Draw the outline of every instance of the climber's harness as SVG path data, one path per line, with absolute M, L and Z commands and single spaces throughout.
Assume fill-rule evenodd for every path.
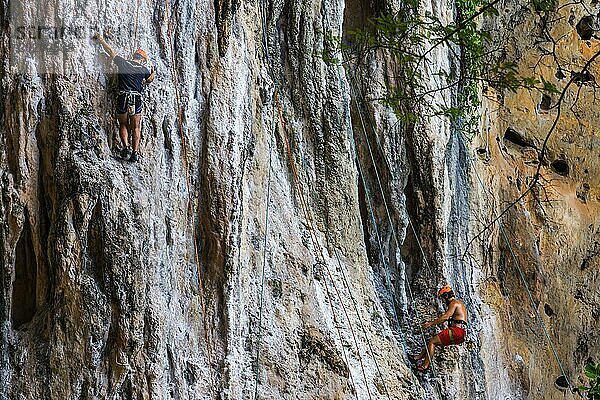
M 465 321 L 453 319 L 454 318 L 449 318 L 451 319 L 448 319 L 449 328 L 456 326 L 461 328 L 465 330 L 466 332 L 467 324 Z M 448 335 L 450 340 L 452 344 L 456 344 L 452 330 L 453 329 L 448 329 Z
M 455 326 L 460 325 L 461 328 L 466 329 L 467 325 L 466 321 L 453 319 L 454 318 L 451 318 L 447 320 L 448 324 L 452 325 L 450 326 Z
M 120 90 L 119 95 L 124 95 L 124 105 L 127 111 L 128 115 L 133 116 L 136 114 L 136 101 L 139 96 L 139 98 L 141 104 L 142 98 L 142 94 L 136 91 L 121 91 Z

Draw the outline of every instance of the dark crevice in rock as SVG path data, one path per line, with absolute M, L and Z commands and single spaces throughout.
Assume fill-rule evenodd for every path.
M 7 230 L 5 224 L 0 224 L 0 311 L 0 320 L 3 323 L 9 319 L 8 311 L 10 307 L 9 304 L 9 295 L 8 288 L 10 287 L 8 283 L 10 278 L 9 268 L 6 261 L 8 255 L 6 251 L 6 236 Z M 1 327 L 0 332 L 0 362 L 4 365 L 8 347 L 8 340 L 9 330 Z M 6 187 L 3 176 L 0 176 L 1 181 L 0 190 L 0 215 L 6 222 L 5 209 L 5 195 L 4 191 Z M 0 390 L 0 398 L 6 398 L 6 384 Z M 1 377 L 7 372 L 0 372 Z
M 591 364 L 595 364 L 594 358 L 592 357 L 588 357 L 584 363 L 582 364 L 584 365 Z
M 569 386 L 567 379 L 564 376 L 560 375 L 555 381 L 555 384 L 558 389 L 561 390 L 566 390 L 570 387 Z
M 566 160 L 562 159 L 556 159 L 551 163 L 551 167 L 553 171 L 560 175 L 564 176 L 568 176 L 570 168 Z
M 168 380 L 169 388 L 169 394 L 171 398 L 175 398 L 176 391 L 175 393 L 173 388 L 177 387 L 176 369 L 174 360 L 173 353 L 170 347 L 167 347 L 167 357 L 169 369 Z
M 171 246 L 174 244 L 172 232 L 171 219 L 167 217 L 165 217 L 165 232 L 166 238 L 165 238 L 167 246 Z
M 590 249 L 589 249 L 584 257 L 582 262 L 580 266 L 580 270 L 583 271 L 589 268 L 591 263 L 593 263 L 596 258 L 600 253 L 600 242 L 596 241 L 594 241 L 594 242 Z
M 590 189 L 591 189 L 589 184 L 585 182 L 578 186 L 578 187 L 576 191 L 576 196 L 581 202 L 586 203 L 587 203 L 588 198 Z
M 220 57 L 225 57 L 228 48 L 233 20 L 234 15 L 241 3 L 237 0 L 214 0 L 215 12 L 215 18 L 217 27 L 218 39 L 217 39 Z
M 536 148 L 532 140 L 525 137 L 525 136 L 514 129 L 509 127 L 505 132 L 504 136 L 504 140 L 516 145 L 520 147 L 529 147 Z
M 376 249 L 373 248 L 370 238 L 369 227 L 372 223 L 368 209 L 367 201 L 363 183 L 361 178 L 359 176 L 358 189 L 358 202 L 364 241 L 366 249 L 367 258 L 370 265 L 374 265 L 378 258 L 375 253 Z
M 101 201 L 98 200 L 92 212 L 92 215 L 89 223 L 87 239 L 87 246 L 89 258 L 89 263 L 88 274 L 89 272 L 103 292 L 105 289 L 105 272 L 106 260 L 104 254 L 105 245 L 104 240 L 104 229 L 102 217 L 102 208 Z
M 198 374 L 196 370 L 197 370 L 196 366 L 190 363 L 191 362 L 186 362 L 186 367 L 184 371 L 184 378 L 188 384 L 189 385 L 193 385 L 196 383 Z
M 163 119 L 162 125 L 161 126 L 164 140 L 164 144 L 168 160 L 172 160 L 173 158 L 173 143 L 171 135 L 170 136 L 171 128 L 169 123 L 169 119 L 165 116 Z
M 29 221 L 28 212 L 25 212 L 25 220 L 21 235 L 17 243 L 15 254 L 15 270 L 14 281 L 12 286 L 11 309 L 11 324 L 13 329 L 17 329 L 23 325 L 31 321 L 36 312 L 37 263 L 33 243 L 31 230 Z
M 221 357 L 226 354 L 228 345 L 227 340 L 229 328 L 226 301 L 224 292 L 231 272 L 231 266 L 226 258 L 230 251 L 227 239 L 229 234 L 228 227 L 222 222 L 228 220 L 223 215 L 225 205 L 221 203 L 210 203 L 214 200 L 210 198 L 207 202 L 203 202 L 198 211 L 198 219 L 194 227 L 196 234 L 192 239 L 196 241 L 198 252 L 198 264 L 193 257 L 194 279 L 198 289 L 197 296 L 203 296 L 203 322 L 205 321 L 211 326 L 204 326 L 202 330 L 210 330 L 209 337 L 210 342 L 205 345 L 211 348 L 213 356 L 212 363 L 218 366 L 216 373 L 228 373 L 224 369 L 224 361 Z M 209 170 L 207 163 L 206 147 L 203 147 L 201 158 L 203 163 L 199 186 L 202 193 L 212 193 L 210 187 L 215 184 L 216 179 Z
M 590 331 L 580 334 L 577 338 L 577 342 L 576 347 L 574 353 L 574 361 L 576 365 L 581 365 L 582 367 L 589 363 L 593 363 L 594 355 L 594 344 L 598 342 L 600 338 L 596 331 Z
M 549 304 L 545 304 L 544 306 L 544 310 L 545 314 L 549 317 L 551 317 L 555 315 L 555 313 L 551 306 Z
M 351 107 L 351 123 L 352 121 L 354 139 L 356 147 L 355 151 L 358 159 L 354 160 L 356 164 L 357 171 L 359 172 L 358 181 L 358 202 L 364 241 L 366 249 L 367 258 L 370 265 L 377 265 L 381 262 L 379 248 L 376 242 L 372 216 L 371 218 L 372 207 L 374 208 L 372 191 L 367 174 L 367 166 L 372 164 L 369 158 L 367 163 L 364 159 L 368 157 L 362 150 L 367 147 L 363 138 L 366 133 L 363 130 L 357 108 L 358 106 L 356 102 L 352 102 Z M 367 187 L 365 191 L 365 184 Z
M 383 9 L 382 4 L 378 1 L 356 0 L 346 0 L 344 10 L 343 33 L 344 40 L 352 40 L 352 32 L 370 26 L 369 21 L 371 18 L 379 14 Z
M 403 254 L 410 254 L 407 258 L 403 258 L 407 266 L 407 272 L 411 282 L 420 276 L 423 268 L 426 264 L 419 247 L 419 240 L 425 254 L 434 254 L 438 246 L 433 231 L 436 215 L 431 205 L 435 203 L 435 187 L 431 184 L 434 180 L 431 172 L 435 170 L 429 148 L 423 146 L 414 127 L 409 127 L 406 133 L 406 144 L 408 160 L 411 170 L 404 192 L 406 200 L 406 212 L 412 222 L 413 226 L 407 229 L 407 237 L 403 245 L 404 249 Z M 435 257 L 429 260 L 435 264 Z M 435 270 L 438 265 L 430 265 Z M 427 273 L 434 274 L 434 270 Z M 434 278 L 430 274 L 427 278 Z
M 419 266 L 423 265 L 421 253 L 420 253 L 417 242 L 415 238 L 413 230 L 409 228 L 406 231 L 406 236 L 401 249 L 402 260 L 404 261 L 407 275 L 410 282 L 415 276 L 419 274 L 420 269 Z M 410 178 L 405 189 L 406 197 L 406 211 L 413 219 L 415 207 L 415 201 L 414 197 L 409 195 L 415 192 L 412 186 L 412 181 Z
M 41 284 L 38 284 L 40 302 L 45 302 L 49 301 L 51 282 L 52 277 L 50 273 L 48 261 L 48 245 L 47 247 L 51 226 L 51 221 L 49 213 L 51 205 L 51 201 L 45 192 L 45 186 L 43 182 L 44 173 L 40 173 L 40 179 L 38 195 L 40 200 L 38 218 L 39 216 L 39 228 L 40 248 L 39 246 L 40 255 L 38 262 L 39 279 Z
M 133 387 L 131 379 L 128 375 L 124 382 L 121 386 L 121 388 L 120 392 L 121 398 L 128 400 L 132 400 L 134 399 L 133 394 Z

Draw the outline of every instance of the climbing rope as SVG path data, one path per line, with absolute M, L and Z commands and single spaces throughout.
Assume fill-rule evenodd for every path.
M 502 223 L 501 218 L 500 217 L 497 221 L 502 236 L 508 248 L 519 276 L 526 290 L 528 298 L 535 313 L 538 322 L 544 334 L 545 339 L 549 346 L 557 363 L 562 375 L 565 379 L 571 391 L 573 392 L 575 388 L 571 383 L 567 375 L 563 364 L 559 357 L 552 340 L 551 339 L 546 326 L 537 308 L 528 284 L 506 232 Z M 469 153 L 468 157 L 480 185 L 488 201 L 492 200 L 490 195 L 486 189 L 484 184 L 474 162 L 473 158 Z M 446 104 L 446 100 L 444 97 L 444 101 Z
M 271 172 L 272 146 L 269 141 L 269 158 L 267 184 L 267 193 L 265 207 L 265 229 L 263 245 L 263 253 L 261 271 L 261 281 L 259 299 L 259 307 L 258 328 L 257 341 L 256 358 L 255 381 L 254 399 L 256 400 L 258 397 L 259 369 L 260 357 L 260 350 L 262 338 L 262 321 L 264 293 L 265 279 L 265 272 L 267 248 L 267 240 L 269 232 L 269 216 L 270 194 Z M 275 120 L 273 117 L 273 123 Z
M 307 222 L 313 247 L 317 252 L 317 259 L 320 255 L 321 263 L 324 266 L 330 281 L 337 296 L 343 312 L 348 322 L 350 331 L 358 351 L 358 357 L 363 373 L 365 384 L 369 399 L 371 399 L 371 395 L 364 367 L 362 358 L 354 330 L 346 308 L 341 298 L 341 296 L 329 267 L 325 261 L 326 260 L 316 234 L 316 228 L 307 204 L 292 153 L 290 143 L 285 126 L 285 123 L 279 97 L 279 83 L 272 69 L 272 65 L 268 51 L 268 44 L 266 30 L 266 7 L 264 1 L 260 3 L 262 7 L 263 44 L 271 77 L 275 83 L 275 91 L 274 95 L 279 117 L 282 135 L 285 141 L 286 149 L 290 163 L 290 167 L 299 198 L 302 211 Z M 336 320 L 336 314 L 333 308 L 333 302 L 329 286 L 325 280 L 324 285 L 329 304 L 339 338 L 341 343 L 342 337 L 340 327 Z M 349 365 L 344 347 L 342 345 L 342 352 L 347 365 Z M 353 383 L 353 378 L 351 370 L 349 369 L 350 378 Z
M 501 218 L 500 217 L 497 221 L 501 234 L 508 248 L 519 276 L 526 290 L 528 298 L 535 313 L 536 319 L 542 330 L 546 341 L 550 348 L 561 372 L 565 379 L 571 391 L 573 391 L 574 387 L 571 383 L 567 375 L 563 364 L 559 357 L 552 340 L 551 339 L 546 326 L 537 308 L 530 289 L 507 234 L 502 223 Z M 469 153 L 468 157 L 480 185 L 488 201 L 492 200 L 490 195 L 486 189 L 482 179 L 476 167 L 473 157 Z M 443 101 L 447 105 L 446 99 L 444 96 Z M 440 76 L 434 74 L 432 76 Z M 487 137 L 486 139 L 486 147 L 487 145 Z
M 406 357 L 408 355 L 406 346 L 405 339 L 402 335 L 402 328 L 396 310 L 395 291 L 389 275 L 389 264 L 386 265 L 382 242 L 373 209 L 362 165 L 356 151 L 356 144 L 352 132 L 350 132 L 349 137 L 351 141 L 355 159 L 359 168 L 359 172 L 367 200 L 368 206 L 375 232 L 378 245 L 384 266 L 387 284 L 391 294 L 393 314 L 401 336 L 401 343 Z M 360 118 L 364 136 L 371 156 L 373 166 L 374 166 L 389 222 L 397 248 L 400 247 L 397 239 L 397 235 L 392 222 L 377 168 L 367 136 L 364 123 L 361 109 L 357 107 Z M 424 343 L 424 347 L 431 362 L 431 368 L 435 378 L 435 372 L 423 330 L 419 324 L 420 333 Z M 405 279 L 413 306 L 417 313 L 417 317 L 420 318 L 406 273 L 404 270 Z M 422 248 L 416 232 L 412 227 L 420 249 L 427 266 L 429 268 L 426 256 Z M 344 87 L 340 73 L 338 68 L 336 68 L 340 90 L 344 92 Z M 322 1 L 322 7 L 324 11 L 324 17 L 327 22 L 328 17 Z M 354 85 L 350 81 L 350 95 L 352 95 Z M 342 61 L 347 64 L 347 61 L 342 50 Z M 385 382 L 379 370 L 378 370 L 382 381 Z M 373 132 L 376 131 L 372 125 Z M 385 389 L 387 394 L 387 387 Z
M 316 228 L 305 199 L 301 183 L 298 176 L 296 167 L 294 162 L 289 139 L 285 127 L 282 110 L 280 105 L 278 93 L 276 91 L 275 98 L 279 115 L 281 130 L 284 138 L 294 180 L 298 192 L 303 213 L 308 223 L 311 240 L 314 249 L 318 250 L 317 259 L 320 255 L 321 263 L 324 267 L 335 291 L 343 312 L 348 322 L 351 333 L 359 354 L 359 360 L 364 373 L 364 368 L 357 340 L 346 308 L 341 298 L 341 296 L 329 267 L 326 262 L 322 247 L 318 241 L 316 233 Z M 334 311 L 332 298 L 327 281 L 323 280 L 329 304 L 339 337 L 341 342 L 342 337 L 339 325 L 336 320 L 336 315 Z M 365 383 L 369 398 L 371 399 L 370 388 L 365 374 L 364 376 Z M 342 345 L 342 349 L 345 357 L 345 351 Z M 347 359 L 345 364 L 349 365 Z M 351 381 L 353 379 L 350 371 Z
M 372 206 L 371 196 L 367 184 L 363 168 L 357 154 L 354 154 L 356 161 L 357 159 L 358 170 L 365 193 L 365 197 L 367 200 L 368 210 L 374 227 L 375 235 L 380 253 L 382 258 L 386 280 L 392 301 L 392 311 L 398 330 L 401 335 L 401 341 L 405 355 L 408 353 L 404 336 L 402 336 L 402 327 L 396 311 L 397 306 L 397 302 L 394 288 L 389 275 L 389 265 L 385 260 L 385 255 L 382 242 L 377 223 Z M 353 136 L 350 137 L 353 149 L 357 149 Z
M 141 0 L 137 0 L 137 5 L 136 10 L 134 38 L 133 45 L 133 49 L 130 54 L 134 54 L 132 53 L 137 50 L 136 49 L 140 47 L 139 45 L 138 36 L 138 31 L 139 13 L 141 6 Z
M 178 128 L 182 142 L 181 155 L 185 172 L 186 182 L 188 193 L 188 216 L 192 222 L 195 261 L 196 263 L 203 321 L 205 341 L 211 386 L 210 388 L 213 398 L 215 394 L 215 390 L 214 375 L 212 367 L 212 357 L 208 321 L 206 315 L 206 309 L 203 277 L 199 259 L 198 240 L 195 223 L 193 218 L 194 204 L 193 193 L 191 189 L 190 178 L 189 174 L 187 144 L 182 120 L 183 118 L 177 75 L 176 61 L 173 46 L 172 30 L 171 21 L 169 13 L 169 0 L 165 0 L 165 14 L 167 21 L 167 32 L 170 51 L 172 72 L 171 72 L 173 85 L 175 90 L 176 104 L 178 116 Z
M 374 363 L 375 363 L 376 369 L 384 389 L 384 391 L 388 399 L 390 399 L 390 395 L 386 384 L 386 380 L 383 375 L 379 366 L 369 338 L 369 335 L 364 325 L 362 318 L 348 282 L 338 255 L 337 251 L 334 249 L 339 270 L 342 276 L 343 282 L 347 290 L 359 322 L 361 328 L 368 346 L 368 348 Z M 340 93 L 344 93 L 344 85 L 343 85 L 340 73 L 339 68 L 335 69 L 338 79 Z M 322 1 L 321 5 L 325 21 L 324 32 L 329 24 L 326 9 Z M 401 341 L 406 353 L 403 337 Z M 395 304 L 393 304 L 394 315 L 396 313 Z M 397 315 L 395 315 L 397 323 L 398 321 Z M 363 374 L 364 376 L 364 369 Z
M 367 144 L 372 164 L 376 174 L 378 184 L 382 199 L 384 203 L 389 224 L 392 230 L 394 240 L 397 248 L 399 248 L 399 242 L 396 231 L 393 224 L 378 170 L 374 157 L 363 119 L 363 112 L 356 102 L 365 142 Z M 430 367 L 435 381 L 433 388 L 437 395 L 441 398 L 441 390 L 433 360 L 428 348 L 424 332 L 420 324 L 418 324 L 419 332 L 422 341 L 428 358 L 430 361 Z M 404 274 L 405 286 L 408 290 L 411 303 L 417 318 L 420 322 L 421 317 L 417 307 L 406 271 L 404 270 Z M 427 269 L 431 271 L 428 261 L 420 241 L 419 236 L 409 215 L 407 215 L 408 220 L 411 227 Z M 358 85 L 352 75 L 349 75 L 350 91 L 350 95 L 358 93 L 364 106 L 366 101 Z M 366 113 L 371 127 L 372 132 L 376 133 L 375 125 L 369 113 Z M 363 170 L 358 155 L 356 157 L 359 169 Z M 363 186 L 366 194 L 368 193 L 365 181 L 363 177 Z M 343 62 L 347 64 L 347 60 L 342 52 Z M 371 199 L 366 195 L 370 208 Z M 390 171 L 391 171 L 386 159 L 383 159 Z M 377 226 L 374 216 L 372 215 L 375 227 Z M 352 135 L 350 139 L 354 142 Z M 382 251 L 382 258 L 385 258 Z
M 546 326 L 541 316 L 533 298 L 533 296 L 524 275 L 510 241 L 502 223 L 500 218 L 497 222 L 503 238 L 508 248 L 519 276 L 526 290 L 528 297 L 536 316 L 536 318 L 544 334 L 546 340 L 552 352 L 561 372 L 565 379 L 571 391 L 573 391 L 574 387 L 568 377 L 565 369 L 558 355 L 552 340 L 549 334 Z M 490 201 L 490 196 L 486 189 L 484 184 L 476 168 L 475 162 L 471 156 L 469 156 L 469 160 L 477 177 L 479 183 L 488 201 Z
M 358 317 L 359 323 L 362 330 L 370 353 L 381 381 L 387 398 L 391 400 L 389 392 L 387 388 L 386 382 L 381 371 L 378 363 L 367 331 L 362 318 L 356 302 L 353 295 L 342 265 L 337 250 L 334 250 L 339 269 L 342 275 L 343 283 L 347 290 L 356 314 Z
M 392 231 L 392 236 L 396 245 L 396 248 L 400 248 L 399 242 L 389 209 L 378 169 L 368 137 L 363 116 L 363 110 L 357 105 L 357 109 L 361 123 L 364 140 L 367 146 L 368 150 L 378 183 L 380 193 L 384 204 L 389 225 Z M 363 175 L 363 169 L 358 154 L 356 157 L 364 188 L 371 212 L 374 225 L 377 232 L 377 225 L 371 207 L 371 201 L 369 197 L 366 181 Z M 404 274 L 407 290 L 418 320 L 422 320 L 419 313 L 406 271 L 404 270 Z M 430 269 L 428 261 L 418 235 L 410 217 L 407 215 L 410 225 L 424 261 L 428 269 Z M 419 329 L 420 335 L 429 358 L 433 376 L 436 377 L 435 368 L 427 347 L 427 341 L 423 329 L 419 323 Z M 364 105 L 365 100 L 358 88 L 354 78 L 351 74 L 349 78 L 350 82 L 350 94 L 359 94 Z M 376 132 L 374 123 L 370 120 L 372 132 Z M 356 146 L 353 137 L 351 142 Z M 379 241 L 379 234 L 377 233 L 378 241 Z M 382 248 L 382 257 L 384 257 Z

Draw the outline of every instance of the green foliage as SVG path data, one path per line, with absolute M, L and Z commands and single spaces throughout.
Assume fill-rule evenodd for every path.
M 578 388 L 580 392 L 587 394 L 587 399 L 592 400 L 600 400 L 600 364 L 595 365 L 590 363 L 585 366 L 584 371 L 585 376 L 589 379 L 589 386 L 581 386 Z
M 556 0 L 532 0 L 532 5 L 535 10 L 541 12 L 548 12 L 554 10 L 556 7 Z
M 444 116 L 454 123 L 458 123 L 467 136 L 477 130 L 479 122 L 480 90 L 483 85 L 490 86 L 500 92 L 505 91 L 515 92 L 520 89 L 524 89 L 552 94 L 560 93 L 556 86 L 540 77 L 521 75 L 519 65 L 498 55 L 491 56 L 493 46 L 491 34 L 480 27 L 478 21 L 484 16 L 496 16 L 500 13 L 494 6 L 500 0 L 455 0 L 456 12 L 455 22 L 446 23 L 430 13 L 420 14 L 414 10 L 419 10 L 418 0 L 411 0 L 406 9 L 398 13 L 386 13 L 370 19 L 368 26 L 349 35 L 354 46 L 345 48 L 338 40 L 338 48 L 345 53 L 351 51 L 354 58 L 363 59 L 365 54 L 381 50 L 394 60 L 395 66 L 394 86 L 389 86 L 383 102 L 394 109 L 399 119 L 408 124 L 413 124 L 419 120 L 419 116 Z M 427 61 L 433 54 L 433 48 L 444 48 L 453 58 L 451 70 L 446 71 Z M 553 10 L 557 0 L 532 0 L 531 6 L 537 10 Z M 334 62 L 340 57 L 334 57 L 332 51 L 324 51 L 323 57 L 326 61 Z M 430 83 L 433 76 L 435 81 L 435 87 Z M 328 39 L 328 43 L 336 42 Z

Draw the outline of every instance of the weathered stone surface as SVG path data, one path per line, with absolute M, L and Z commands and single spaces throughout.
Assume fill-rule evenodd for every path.
M 513 25 L 516 29 L 502 39 L 508 42 L 506 59 L 516 62 L 522 74 L 541 76 L 561 91 L 573 80 L 558 108 L 559 94 L 545 95 L 525 90 L 499 93 L 491 90 L 482 110 L 482 132 L 474 144 L 482 150 L 475 165 L 491 198 L 481 197 L 479 208 L 498 213 L 528 188 L 539 168 L 540 179 L 531 192 L 521 199 L 502 220 L 539 312 L 572 384 L 579 385 L 587 381 L 582 375 L 584 363 L 597 360 L 600 352 L 598 337 L 600 289 L 598 282 L 597 236 L 598 226 L 598 178 L 597 147 L 598 111 L 594 103 L 596 87 L 591 82 L 599 72 L 596 61 L 582 74 L 582 68 L 598 50 L 598 40 L 584 37 L 586 15 L 597 15 L 598 9 L 557 1 L 552 11 L 536 13 L 509 8 L 495 26 Z M 502 357 L 484 357 L 484 364 L 502 372 L 498 382 L 488 381 L 498 391 L 513 391 L 528 399 L 555 399 L 564 395 L 552 388 L 561 371 L 546 341 L 509 251 L 496 226 L 492 231 L 484 235 L 481 250 L 488 253 L 486 279 L 479 287 L 484 301 L 492 306 L 493 316 L 484 329 L 489 332 L 494 324 L 502 325 Z M 557 123 L 550 136 L 542 160 L 538 156 L 556 118 Z
M 411 129 L 401 128 L 392 112 L 378 103 L 391 68 L 383 54 L 362 61 L 357 69 L 325 63 L 321 56 L 330 34 L 342 36 L 381 10 L 398 10 L 400 3 L 332 0 L 239 2 L 185 0 L 172 3 L 79 3 L 74 0 L 22 5 L 24 21 L 60 26 L 81 22 L 112 34 L 110 42 L 123 55 L 140 46 L 147 50 L 158 70 L 157 80 L 146 90 L 141 162 L 133 164 L 116 159 L 119 143 L 114 118 L 115 70 L 88 35 L 69 39 L 76 70 L 71 74 L 42 73 L 42 68 L 68 68 L 70 61 L 16 67 L 9 1 L 1 1 L 0 214 L 1 341 L 0 398 L 13 399 L 249 399 L 347 399 L 351 398 L 432 399 L 558 398 L 552 383 L 559 373 L 528 305 L 528 298 L 496 227 L 471 244 L 468 258 L 460 257 L 483 224 L 526 187 L 537 165 L 537 154 L 554 114 L 554 99 L 533 99 L 530 93 L 499 94 L 500 108 L 484 102 L 482 135 L 468 146 L 460 133 L 439 116 Z M 502 220 L 557 350 L 575 382 L 585 360 L 598 354 L 598 269 L 597 172 L 593 129 L 598 125 L 591 90 L 582 85 L 582 116 L 567 111 L 551 141 L 542 169 L 541 205 L 527 195 Z M 417 325 L 438 312 L 432 298 L 441 282 L 450 282 L 469 308 L 471 352 L 465 346 L 441 350 L 435 360 L 435 374 L 416 378 L 405 361 L 404 352 L 416 352 L 423 343 Z M 573 23 L 559 22 L 557 31 L 571 34 L 560 54 L 588 58 L 597 46 L 596 38 L 582 43 L 590 25 L 577 13 Z M 513 55 L 525 68 L 539 56 L 528 33 L 536 23 L 533 19 L 512 33 L 517 46 Z M 424 1 L 421 8 L 450 23 L 454 17 L 451 6 Z M 432 53 L 425 68 L 451 66 L 443 46 Z M 564 85 L 551 67 L 542 68 L 545 77 Z M 435 101 L 456 101 L 448 92 Z M 501 33 L 511 22 L 498 20 Z M 476 170 L 488 188 L 479 187 Z

